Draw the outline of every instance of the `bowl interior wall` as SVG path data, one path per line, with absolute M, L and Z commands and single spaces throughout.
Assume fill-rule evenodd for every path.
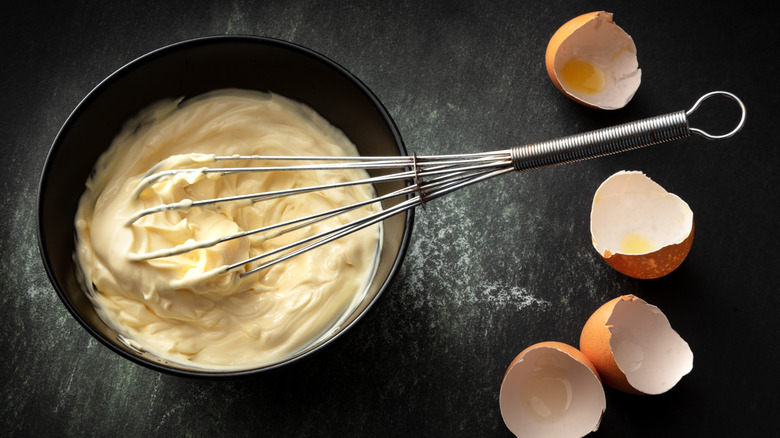
M 300 47 L 278 41 L 249 37 L 216 37 L 180 43 L 154 52 L 129 64 L 100 84 L 77 108 L 64 125 L 52 147 L 42 176 L 39 197 L 39 235 L 44 262 L 54 285 L 69 310 L 86 329 L 111 348 L 132 360 L 148 365 L 156 363 L 175 370 L 192 371 L 182 366 L 172 364 L 147 354 L 140 354 L 117 339 L 117 333 L 102 322 L 77 282 L 73 263 L 74 233 L 73 219 L 86 181 L 95 163 L 126 121 L 150 104 L 165 98 L 191 97 L 212 90 L 230 87 L 274 92 L 307 104 L 347 134 L 363 155 L 392 155 L 405 154 L 403 143 L 391 119 L 370 92 L 343 69 Z M 396 216 L 386 221 L 382 253 L 376 279 L 391 278 L 403 256 L 411 225 L 411 214 Z M 369 307 L 385 285 L 386 281 L 374 281 L 366 299 L 350 316 L 342 327 L 348 327 Z M 379 194 L 400 188 L 404 182 L 377 187 Z

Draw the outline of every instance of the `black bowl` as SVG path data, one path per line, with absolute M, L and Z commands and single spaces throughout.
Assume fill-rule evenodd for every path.
M 373 93 L 354 76 L 333 61 L 308 49 L 284 41 L 252 36 L 216 36 L 185 41 L 156 50 L 129 63 L 100 83 L 76 108 L 64 124 L 53 143 L 45 164 L 39 185 L 37 213 L 39 248 L 50 280 L 68 310 L 87 331 L 113 351 L 130 360 L 156 370 L 185 376 L 233 376 L 251 374 L 289 364 L 309 355 L 331 343 L 359 320 L 383 293 L 398 270 L 403 258 L 411 235 L 413 212 L 397 215 L 384 222 L 384 233 L 378 270 L 365 298 L 332 335 L 279 363 L 243 371 L 209 371 L 172 363 L 127 345 L 120 334 L 101 320 L 78 282 L 73 256 L 75 243 L 74 216 L 87 179 L 95 163 L 127 120 L 152 103 L 167 98 L 190 97 L 219 88 L 239 88 L 274 92 L 308 105 L 343 131 L 355 144 L 362 155 L 406 155 L 404 144 L 390 115 Z M 375 187 L 379 195 L 402 188 L 404 181 Z

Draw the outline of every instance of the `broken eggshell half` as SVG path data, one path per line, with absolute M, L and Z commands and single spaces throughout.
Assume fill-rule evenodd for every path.
M 580 340 L 580 349 L 594 365 L 605 384 L 620 391 L 636 394 L 661 394 L 671 389 L 687 374 L 693 369 L 693 354 L 689 346 L 671 326 L 665 315 L 656 307 L 633 295 L 624 295 L 609 301 L 593 313 L 583 328 Z
M 545 56 L 546 69 L 552 82 L 564 95 L 577 102 L 590 107 L 611 110 L 622 108 L 632 99 L 641 82 L 641 71 L 638 66 L 636 46 L 632 38 L 613 21 L 613 14 L 605 11 L 596 11 L 573 18 L 558 29 L 551 38 L 548 44 Z
M 501 414 L 508 429 L 517 437 L 551 438 L 556 437 L 581 437 L 597 429 L 606 406 L 605 393 L 595 367 L 582 352 L 567 344 L 559 342 L 541 342 L 526 348 L 510 364 L 502 382 L 499 397 Z
M 687 203 L 677 196 L 667 191 L 640 171 L 620 171 L 611 176 L 601 184 L 594 196 L 590 217 L 592 244 L 607 263 L 621 273 L 638 279 L 652 279 L 665 276 L 680 266 L 690 251 L 694 233 L 693 213 Z

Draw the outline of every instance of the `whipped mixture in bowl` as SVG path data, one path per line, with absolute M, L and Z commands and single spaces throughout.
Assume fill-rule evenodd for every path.
M 97 163 L 79 203 L 75 221 L 77 237 L 75 257 L 84 285 L 102 320 L 117 330 L 128 344 L 168 361 L 208 370 L 243 370 L 278 363 L 322 339 L 359 305 L 376 270 L 382 230 L 380 223 L 251 275 L 241 276 L 252 264 L 224 272 L 219 269 L 366 215 L 380 207 L 375 204 L 270 240 L 260 235 L 229 241 L 177 255 L 137 261 L 132 256 L 256 228 L 374 198 L 371 186 L 353 186 L 257 202 L 241 201 L 149 214 L 128 225 L 128 219 L 143 209 L 163 204 L 202 200 L 297 187 L 328 184 L 367 177 L 362 170 L 248 173 L 206 177 L 196 172 L 191 175 L 161 180 L 138 192 L 138 186 L 149 168 L 170 157 L 182 156 L 181 167 L 203 168 L 200 158 L 212 155 L 319 156 L 357 156 L 356 148 L 343 133 L 306 106 L 276 94 L 227 88 L 182 101 L 158 102 L 129 122 Z M 263 165 L 260 160 L 230 161 L 230 167 Z

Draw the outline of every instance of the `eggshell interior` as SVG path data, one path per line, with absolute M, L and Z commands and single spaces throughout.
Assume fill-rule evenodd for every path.
M 583 436 L 597 429 L 604 411 L 606 403 L 604 391 L 595 369 L 585 355 L 569 345 L 556 342 L 543 342 L 527 348 L 513 361 L 506 373 L 502 383 L 499 398 L 502 416 L 507 427 L 516 437 L 568 437 Z
M 563 26 L 553 35 L 547 48 L 546 60 L 548 73 L 556 86 L 568 96 L 578 102 L 594 107 L 611 110 L 624 107 L 634 96 L 641 82 L 641 69 L 639 69 L 636 46 L 633 40 L 623 29 L 613 22 L 613 16 L 610 12 L 599 11 L 576 17 Z M 564 68 L 573 59 L 581 59 L 593 64 L 604 73 L 605 84 L 599 92 L 584 92 L 568 84 L 562 72 Z
M 611 301 L 594 313 L 583 329 L 580 344 L 581 351 L 591 359 L 607 385 L 622 391 L 643 394 L 658 394 L 666 392 L 677 384 L 693 368 L 693 354 L 689 346 L 671 326 L 665 315 L 656 307 L 633 295 L 627 295 Z
M 591 212 L 591 234 L 594 247 L 607 262 L 624 274 L 639 278 L 656 278 L 667 274 L 678 267 L 688 254 L 692 243 L 694 225 L 692 212 L 687 203 L 677 196 L 668 192 L 641 172 L 620 171 L 613 175 L 601 184 L 594 197 Z

